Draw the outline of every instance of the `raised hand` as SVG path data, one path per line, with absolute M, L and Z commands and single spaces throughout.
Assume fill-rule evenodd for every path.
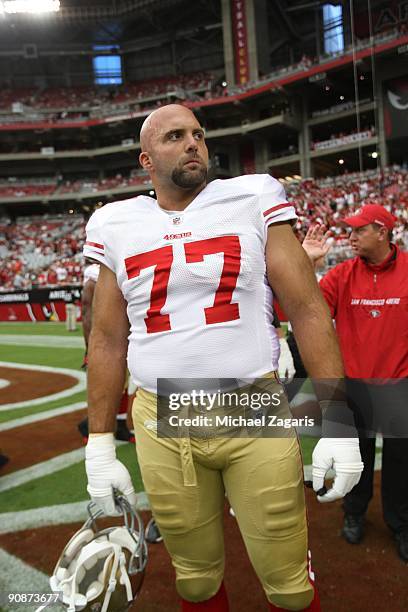
M 314 264 L 320 259 L 324 258 L 331 248 L 331 245 L 328 241 L 330 231 L 325 231 L 325 227 L 317 224 L 318 225 L 310 226 L 304 239 L 302 245 L 308 256 Z

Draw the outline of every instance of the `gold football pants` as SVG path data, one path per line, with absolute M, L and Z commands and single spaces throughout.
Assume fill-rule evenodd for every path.
M 133 414 L 138 460 L 151 508 L 176 572 L 176 586 L 181 598 L 194 602 L 208 600 L 218 591 L 223 577 L 224 564 L 223 513 L 226 493 L 233 509 L 251 561 L 269 601 L 275 605 L 290 610 L 301 610 L 307 607 L 313 598 L 313 587 L 309 580 L 307 564 L 307 529 L 303 483 L 303 470 L 298 441 L 293 429 L 288 437 L 260 438 L 221 438 L 217 437 L 184 439 L 172 438 L 158 438 L 153 424 L 156 420 L 157 396 L 139 388 L 133 407 Z M 280 389 L 280 384 L 274 380 L 270 383 Z

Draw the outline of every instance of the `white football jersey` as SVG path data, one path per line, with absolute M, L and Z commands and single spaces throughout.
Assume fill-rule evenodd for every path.
M 86 266 L 84 270 L 83 285 L 85 285 L 88 280 L 91 280 L 96 283 L 98 279 L 100 270 L 100 265 L 95 263 L 87 266 Z
M 97 260 L 112 270 L 127 303 L 127 312 L 130 323 L 128 366 L 132 377 L 140 387 L 155 393 L 158 378 L 255 378 L 278 368 L 279 344 L 272 322 L 272 293 L 266 278 L 265 250 L 268 224 L 297 219 L 293 206 L 287 202 L 282 184 L 268 175 L 247 175 L 231 179 L 212 181 L 182 212 L 169 212 L 161 208 L 155 199 L 143 196 L 108 204 L 94 213 L 88 222 L 84 256 Z

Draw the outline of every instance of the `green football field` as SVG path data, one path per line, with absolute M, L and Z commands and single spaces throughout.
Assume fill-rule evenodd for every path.
M 13 324 L 1 323 L 0 328 L 0 361 L 60 368 L 66 368 L 80 371 L 83 356 L 82 333 L 80 327 L 74 332 L 67 332 L 63 323 L 21 323 Z M 47 475 L 38 477 L 18 486 L 1 490 L 0 503 L 0 513 L 32 509 L 42 507 L 45 503 L 50 506 L 71 503 L 88 499 L 86 488 L 86 478 L 83 459 Z M 26 407 L 0 411 L 0 424 L 28 416 L 34 417 L 47 411 L 86 400 L 86 392 L 82 391 L 61 399 Z M 143 487 L 135 456 L 135 449 L 133 444 L 123 444 L 118 449 L 118 455 L 130 468 L 136 491 L 141 491 Z M 30 341 L 32 336 L 50 338 L 60 337 L 60 346 L 31 346 Z M 19 428 L 0 432 L 0 449 L 2 439 L 13 434 L 18 437 Z M 65 337 L 78 339 L 79 347 L 63 346 Z M 10 342 L 10 336 L 18 337 L 19 345 L 2 344 L 2 336 Z M 78 432 L 78 449 L 83 448 L 82 440 Z M 40 429 L 43 423 L 39 421 L 38 426 Z
M 67 331 L 64 323 L 50 322 L 38 322 L 34 323 L 30 322 L 10 323 L 0 322 L 0 334 L 37 335 L 52 335 L 76 337 L 82 337 L 82 331 L 79 324 L 76 331 Z
M 80 328 L 73 332 L 67 332 L 63 323 L 1 323 L 0 328 L 0 361 L 69 369 L 80 371 L 83 355 L 82 334 Z M 9 483 L 5 490 L 1 489 L 0 504 L 0 513 L 21 511 L 42 507 L 46 501 L 47 506 L 72 503 L 88 499 L 86 488 L 86 478 L 83 458 L 78 456 L 77 461 L 44 475 L 40 475 L 14 487 L 11 475 L 6 477 Z M 0 425 L 28 416 L 34 422 L 37 417 L 48 411 L 63 408 L 72 404 L 85 401 L 87 394 L 83 391 L 64 398 L 21 408 L 13 408 L 0 411 Z M 118 457 L 129 467 L 136 491 L 143 491 L 143 485 L 135 456 L 134 444 L 123 444 L 118 447 Z M 301 439 L 304 463 L 311 464 L 311 453 L 316 441 L 312 438 Z M 10 435 L 19 436 L 19 427 L 0 432 L 0 440 Z M 78 433 L 78 452 L 81 453 L 82 441 Z M 38 420 L 38 428 L 42 427 L 42 421 Z M 46 346 L 35 346 L 36 341 Z M 77 346 L 71 346 L 75 337 Z

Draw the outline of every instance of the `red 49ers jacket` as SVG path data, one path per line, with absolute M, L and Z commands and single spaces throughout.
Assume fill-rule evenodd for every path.
M 399 378 L 408 377 L 408 252 L 403 252 L 392 244 L 392 252 L 386 260 L 377 266 L 369 264 L 359 257 L 341 263 L 328 272 L 320 282 L 320 286 L 336 324 L 336 329 L 345 366 L 346 377 L 355 378 Z

